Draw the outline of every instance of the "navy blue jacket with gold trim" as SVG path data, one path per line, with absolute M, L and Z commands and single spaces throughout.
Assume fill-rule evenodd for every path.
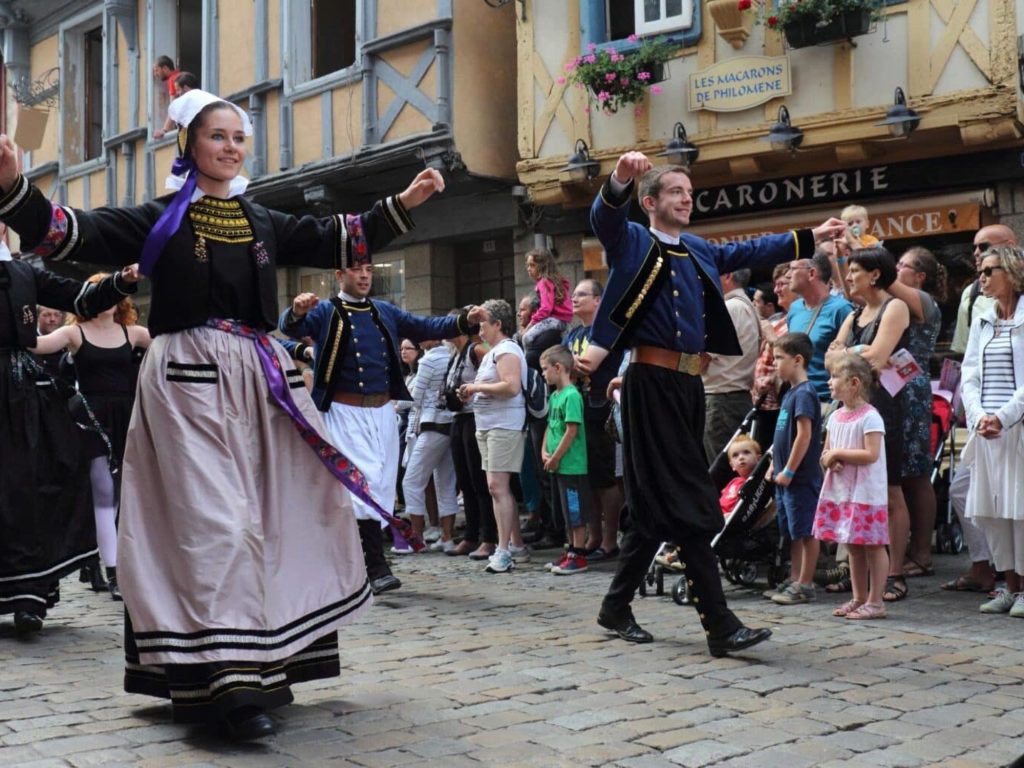
M 610 273 L 594 324 L 591 342 L 611 351 L 643 345 L 690 353 L 706 351 L 726 355 L 740 355 L 741 349 L 723 298 L 719 275 L 747 267 L 768 266 L 799 258 L 808 258 L 814 253 L 814 236 L 808 229 L 720 246 L 684 232 L 678 245 L 662 242 L 649 229 L 628 220 L 628 205 L 635 186 L 632 181 L 617 195 L 607 180 L 591 207 L 591 225 L 605 249 Z
M 335 392 L 348 391 L 342 382 L 345 370 L 358 366 L 354 356 L 356 348 L 367 357 L 378 357 L 383 350 L 387 355 L 386 376 L 381 372 L 378 378 L 367 378 L 364 389 L 352 390 L 353 394 L 381 394 L 385 392 L 394 400 L 412 400 L 404 381 L 398 350 L 400 338 L 408 338 L 417 342 L 430 339 L 445 339 L 467 334 L 475 330 L 468 323 L 466 310 L 459 314 L 440 317 L 425 317 L 414 315 L 388 302 L 374 299 L 351 304 L 335 298 L 321 301 L 301 318 L 294 318 L 290 308 L 280 316 L 279 331 L 292 338 L 313 337 L 315 351 L 314 382 L 311 397 L 321 411 L 329 410 Z M 352 332 L 353 324 L 351 317 L 354 312 L 368 312 L 382 335 L 364 334 L 358 346 L 354 345 Z
M 276 327 L 279 312 L 276 267 L 289 265 L 342 269 L 364 261 L 414 225 L 397 195 L 376 203 L 370 211 L 360 215 L 305 216 L 300 217 L 266 208 L 241 196 L 237 198 L 252 229 L 252 250 L 259 293 L 260 314 L 265 331 Z M 148 234 L 173 197 L 168 195 L 135 207 L 102 207 L 86 212 L 52 203 L 23 176 L 0 199 L 0 218 L 21 236 L 22 249 L 53 260 L 79 260 L 97 264 L 121 267 L 138 261 Z M 164 249 L 151 276 L 152 296 L 148 325 L 152 336 L 199 326 L 209 320 L 210 262 L 197 256 L 197 238 L 187 216 Z

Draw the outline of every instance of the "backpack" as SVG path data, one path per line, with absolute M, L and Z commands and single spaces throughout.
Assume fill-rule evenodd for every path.
M 526 388 L 523 392 L 528 415 L 536 419 L 546 419 L 548 412 L 548 386 L 539 370 L 528 366 Z

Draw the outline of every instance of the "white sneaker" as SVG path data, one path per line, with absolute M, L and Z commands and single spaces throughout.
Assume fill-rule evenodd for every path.
M 409 545 L 403 547 L 397 547 L 393 546 L 389 549 L 391 553 L 397 555 L 408 555 L 415 554 L 415 550 Z
M 441 539 L 442 533 L 440 528 L 436 526 L 429 526 L 424 531 L 422 535 L 424 542 L 430 543 L 435 542 Z
M 995 597 L 979 607 L 980 612 L 988 614 L 992 614 L 1009 613 L 1014 606 L 1017 599 L 1015 595 L 1004 588 L 1001 588 L 996 591 Z
M 444 540 L 439 540 L 429 545 L 428 549 L 432 552 L 439 552 L 447 554 L 455 549 L 456 546 L 453 540 L 442 541 Z
M 1009 616 L 1016 618 L 1024 618 L 1024 592 L 1016 594 L 1013 605 L 1009 611 Z
M 504 573 L 512 571 L 515 567 L 515 563 L 509 551 L 498 549 L 489 559 L 485 571 L 491 573 Z
M 528 546 L 517 546 L 510 544 L 508 550 L 513 561 L 517 563 L 528 563 L 531 559 L 531 551 Z

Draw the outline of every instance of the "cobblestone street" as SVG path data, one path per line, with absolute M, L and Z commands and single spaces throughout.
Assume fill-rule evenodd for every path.
M 63 584 L 64 599 L 51 614 L 41 635 L 27 642 L 16 641 L 8 616 L 0 627 L 0 766 L 240 766 L 547 766 L 610 765 L 634 768 L 661 766 L 950 766 L 1004 766 L 1024 750 L 1024 651 L 1019 643 L 1024 622 L 977 613 L 981 595 L 942 593 L 938 584 L 959 572 L 963 559 L 937 555 L 938 576 L 910 581 L 911 599 L 891 607 L 888 621 L 850 623 L 829 616 L 836 597 L 796 607 L 777 606 L 749 589 L 729 588 L 731 605 L 748 625 L 773 627 L 773 640 L 744 655 L 716 660 L 708 656 L 695 615 L 662 596 L 637 601 L 637 619 L 656 636 L 652 646 L 628 646 L 597 627 L 594 620 L 612 565 L 567 579 L 545 573 L 541 554 L 512 575 L 490 576 L 468 560 L 421 554 L 395 563 L 405 587 L 380 599 L 366 619 L 342 632 L 342 678 L 297 687 L 295 704 L 276 713 L 280 733 L 264 743 L 236 747 L 207 732 L 169 723 L 169 704 L 121 693 L 120 606 L 69 578 Z

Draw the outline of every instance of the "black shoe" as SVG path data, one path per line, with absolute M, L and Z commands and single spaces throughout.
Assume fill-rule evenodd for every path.
M 263 738 L 274 734 L 275 728 L 273 720 L 262 710 L 255 707 L 244 707 L 230 713 L 225 720 L 229 736 L 236 741 L 248 741 Z
M 88 580 L 90 584 L 90 588 L 95 592 L 104 592 L 108 590 L 108 585 L 103 575 L 100 565 L 96 563 L 84 567 L 83 570 L 88 572 Z
M 770 638 L 772 634 L 771 630 L 766 628 L 758 629 L 753 629 L 742 626 L 731 634 L 721 638 L 708 637 L 708 644 L 711 655 L 717 658 L 724 657 L 729 653 L 748 648 Z
M 602 611 L 597 618 L 597 623 L 601 626 L 616 633 L 620 638 L 628 642 L 643 644 L 653 642 L 654 638 L 651 634 L 638 625 L 630 611 L 620 616 L 616 616 Z
M 17 611 L 14 615 L 15 628 L 18 635 L 26 635 L 38 632 L 42 629 L 43 621 L 39 616 L 33 613 L 25 611 Z
M 397 577 L 392 574 L 387 574 L 370 581 L 370 587 L 373 594 L 378 595 L 384 592 L 395 590 L 401 588 L 401 582 Z
M 111 596 L 114 601 L 124 601 L 117 582 L 116 567 L 107 567 L 106 571 L 108 582 L 108 586 Z

